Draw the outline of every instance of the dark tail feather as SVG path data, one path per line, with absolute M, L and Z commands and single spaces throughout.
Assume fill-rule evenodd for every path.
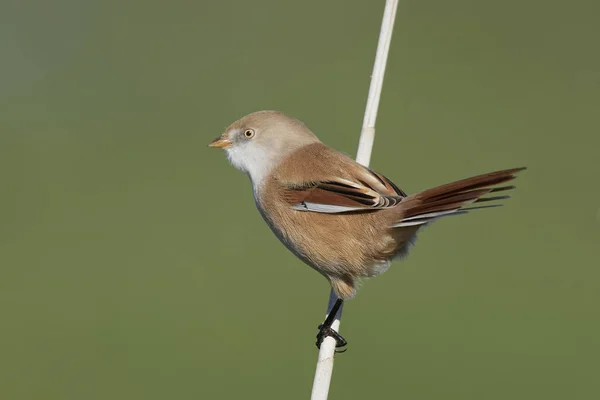
M 506 186 L 494 187 L 515 179 L 515 174 L 526 168 L 514 168 L 480 175 L 432 188 L 408 197 L 402 200 L 399 205 L 403 212 L 402 217 L 393 227 L 400 227 L 421 225 L 441 217 L 456 214 L 462 214 L 474 209 L 491 207 L 483 206 L 463 208 L 473 203 L 479 203 L 506 199 L 510 197 L 506 195 L 483 197 L 488 194 L 514 189 L 514 186 Z

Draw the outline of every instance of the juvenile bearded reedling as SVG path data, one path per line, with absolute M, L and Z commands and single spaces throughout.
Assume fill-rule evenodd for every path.
M 246 116 L 230 125 L 223 134 L 208 146 L 225 149 L 229 161 L 238 169 L 248 174 L 252 182 L 255 201 L 259 211 L 273 232 L 288 249 L 308 265 L 327 278 L 339 300 L 319 330 L 317 346 L 329 335 L 336 337 L 338 346 L 346 345 L 346 341 L 330 327 L 333 319 L 342 302 L 356 296 L 356 282 L 360 279 L 379 275 L 386 271 L 394 258 L 405 254 L 414 241 L 417 231 L 432 221 L 451 215 L 464 214 L 472 210 L 489 207 L 478 205 L 484 202 L 504 199 L 508 196 L 494 194 L 515 188 L 504 184 L 515 178 L 515 174 L 525 168 L 516 168 L 493 172 L 461 180 L 409 195 L 384 176 L 359 164 L 347 156 L 326 146 L 301 122 L 276 111 L 259 111 Z

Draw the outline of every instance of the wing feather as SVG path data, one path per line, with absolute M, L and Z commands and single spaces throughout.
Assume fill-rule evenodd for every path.
M 338 177 L 334 177 L 323 181 L 306 183 L 299 185 L 289 185 L 284 188 L 284 198 L 295 210 L 325 213 L 364 212 L 373 211 L 396 206 L 405 197 L 404 193 L 386 178 L 365 167 L 356 181 Z

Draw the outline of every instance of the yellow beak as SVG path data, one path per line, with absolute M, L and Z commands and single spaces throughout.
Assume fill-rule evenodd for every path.
M 233 143 L 229 140 L 222 136 L 212 141 L 208 146 L 214 148 L 224 148 L 228 147 Z

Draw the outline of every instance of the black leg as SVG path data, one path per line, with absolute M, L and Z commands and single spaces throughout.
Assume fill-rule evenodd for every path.
M 336 348 L 336 352 L 344 352 L 345 349 L 341 350 L 337 350 L 339 348 L 341 348 L 347 345 L 347 341 L 337 332 L 331 326 L 339 309 L 343 303 L 342 299 L 338 298 L 335 303 L 330 312 L 323 323 L 324 324 L 319 325 L 319 331 L 316 337 L 317 339 L 316 345 L 319 349 L 324 339 L 329 336 L 333 337 L 336 341 Z

